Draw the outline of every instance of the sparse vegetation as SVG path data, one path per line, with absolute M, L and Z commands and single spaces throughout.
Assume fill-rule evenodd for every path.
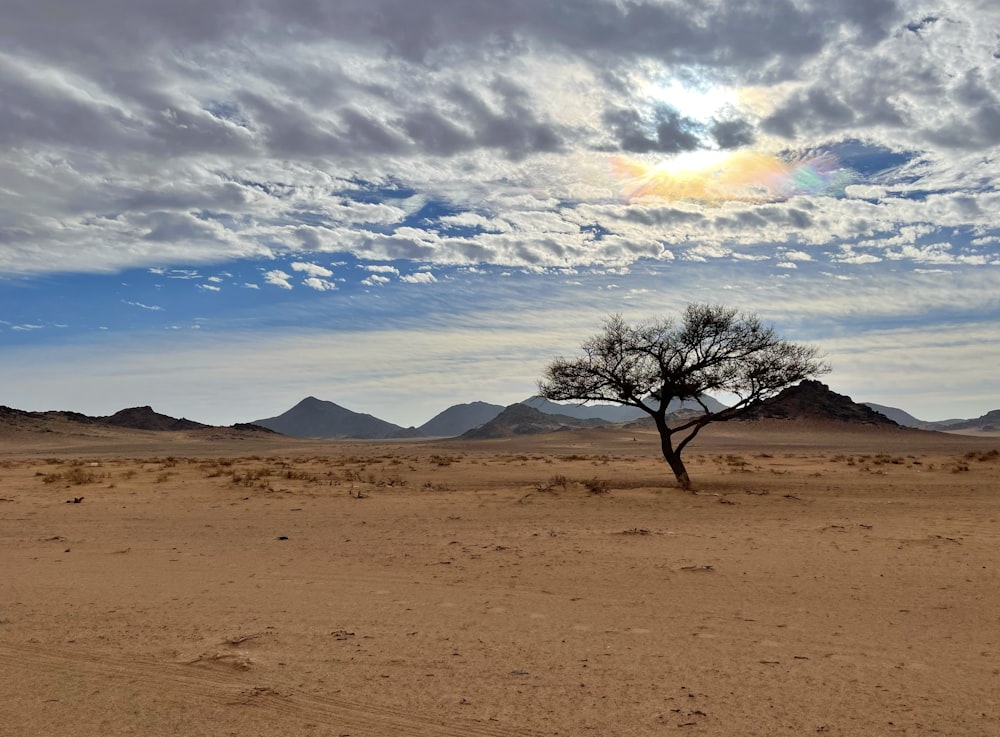
M 98 483 L 103 477 L 90 469 L 79 465 L 74 465 L 65 471 L 46 474 L 42 474 L 42 482 L 48 484 L 63 483 L 67 486 L 74 486 Z
M 569 481 L 566 476 L 560 474 L 550 477 L 546 482 L 538 482 L 534 484 L 535 490 L 542 493 L 552 493 L 558 490 L 565 492 L 568 487 Z
M 582 482 L 585 488 L 591 493 L 597 495 L 602 495 L 610 493 L 611 489 L 610 483 L 607 480 L 595 478 L 597 477 Z

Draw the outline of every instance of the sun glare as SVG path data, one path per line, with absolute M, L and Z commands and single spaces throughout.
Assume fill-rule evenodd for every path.
M 621 194 L 628 201 L 645 198 L 696 201 L 709 204 L 729 201 L 748 202 L 775 202 L 799 195 L 836 195 L 842 193 L 845 186 L 855 181 L 855 173 L 843 168 L 831 154 L 795 155 L 757 148 L 731 151 L 721 150 L 707 132 L 714 122 L 739 116 L 755 118 L 754 110 L 763 108 L 760 90 L 748 89 L 744 90 L 696 81 L 689 83 L 676 78 L 665 81 L 648 82 L 642 86 L 647 99 L 655 106 L 668 106 L 683 118 L 696 124 L 694 131 L 700 130 L 701 148 L 655 159 L 649 157 L 635 158 L 620 156 L 612 158 L 612 168 L 619 181 Z
M 737 106 L 739 96 L 732 89 L 716 85 L 700 86 L 687 86 L 675 79 L 665 84 L 656 84 L 652 83 L 647 86 L 646 93 L 651 100 L 670 106 L 682 116 L 701 122 L 709 122 L 727 108 Z
M 701 201 L 709 204 L 728 201 L 761 202 L 781 201 L 797 195 L 822 195 L 837 194 L 854 181 L 853 172 L 839 166 L 835 158 L 829 154 L 789 160 L 770 154 L 747 151 L 730 153 L 717 151 L 698 151 L 679 155 L 654 164 L 626 157 L 615 157 L 612 162 L 613 169 L 622 182 L 621 193 L 627 201 L 645 198 Z

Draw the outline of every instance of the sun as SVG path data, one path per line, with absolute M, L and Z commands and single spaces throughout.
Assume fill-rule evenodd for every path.
M 646 83 L 640 87 L 646 99 L 654 106 L 666 106 L 701 130 L 700 148 L 667 156 L 612 157 L 612 170 L 619 181 L 620 193 L 628 202 L 642 199 L 683 200 L 714 204 L 726 202 L 745 202 L 756 203 L 782 201 L 797 195 L 836 195 L 856 179 L 854 173 L 842 167 L 832 154 L 797 155 L 793 152 L 766 149 L 760 146 L 724 151 L 708 133 L 714 123 L 727 120 L 755 118 L 753 101 L 743 99 L 755 97 L 752 90 L 746 95 L 739 89 L 711 83 L 683 81 L 677 78 Z
M 715 84 L 702 84 L 686 85 L 676 78 L 663 83 L 648 83 L 644 90 L 645 96 L 655 103 L 670 106 L 683 117 L 702 123 L 710 123 L 727 112 L 735 110 L 739 105 L 739 95 L 734 89 Z

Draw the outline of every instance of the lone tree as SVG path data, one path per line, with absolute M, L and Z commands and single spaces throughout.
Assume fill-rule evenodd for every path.
M 790 343 L 780 337 L 755 314 L 746 314 L 720 305 L 694 304 L 687 307 L 679 319 L 656 319 L 629 326 L 619 314 L 606 319 L 603 332 L 582 343 L 583 356 L 572 360 L 557 358 L 549 364 L 539 385 L 539 394 L 547 399 L 610 402 L 637 408 L 652 416 L 660 436 L 662 453 L 682 489 L 690 490 L 691 482 L 680 454 L 702 428 L 712 422 L 731 420 L 747 411 L 751 405 L 800 380 L 829 372 L 829 367 L 817 359 L 817 348 Z M 668 425 L 667 410 L 673 400 L 697 402 L 703 412 Z M 713 413 L 704 402 L 704 393 L 721 392 L 738 397 L 738 401 L 729 407 Z

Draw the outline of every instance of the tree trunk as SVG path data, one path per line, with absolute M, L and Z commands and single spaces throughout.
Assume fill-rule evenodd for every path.
M 685 466 L 681 458 L 680 452 L 676 451 L 673 446 L 671 440 L 671 432 L 665 420 L 657 417 L 656 424 L 661 440 L 661 451 L 665 460 L 673 472 L 680 488 L 685 491 L 690 491 L 691 487 L 690 479 Z
M 675 475 L 678 484 L 683 491 L 691 491 L 691 482 L 684 464 L 679 454 L 674 453 L 671 457 L 666 458 L 667 461 Z

